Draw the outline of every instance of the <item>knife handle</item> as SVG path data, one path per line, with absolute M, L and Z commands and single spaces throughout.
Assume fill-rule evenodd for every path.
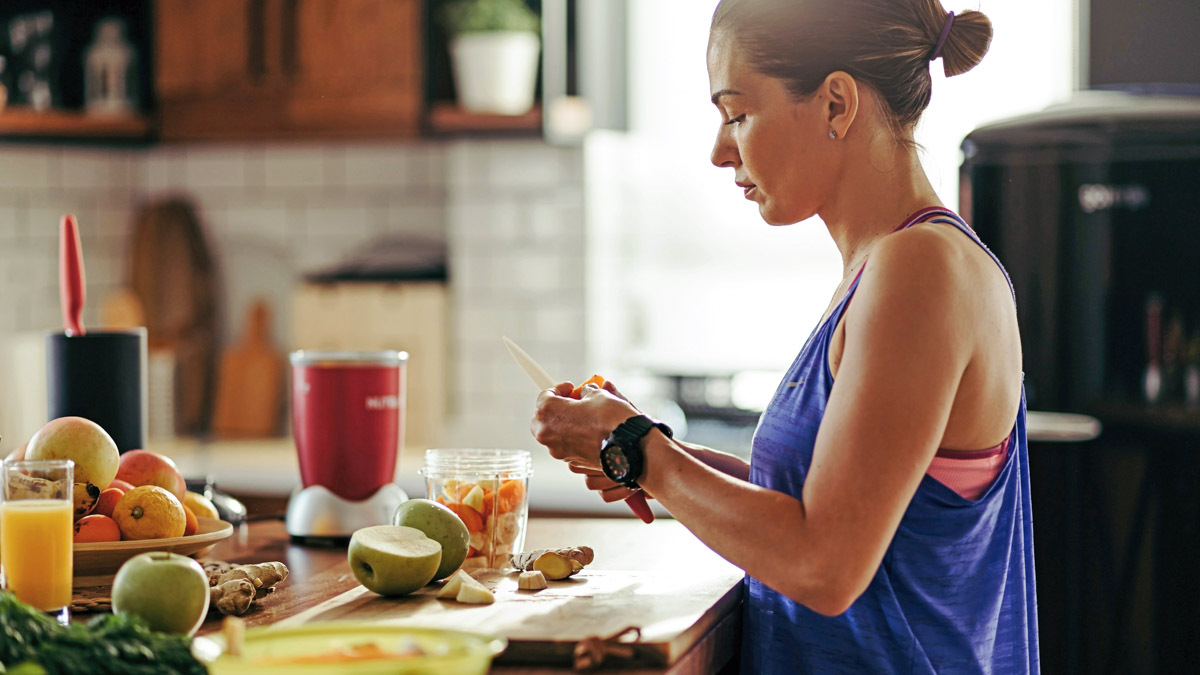
M 651 523 L 654 519 L 654 515 L 647 502 L 644 492 L 639 490 L 624 500 L 630 508 L 644 523 Z

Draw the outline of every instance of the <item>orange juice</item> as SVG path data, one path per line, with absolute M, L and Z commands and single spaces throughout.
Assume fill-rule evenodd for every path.
M 0 519 L 3 523 L 0 533 L 0 564 L 3 568 L 7 589 L 14 592 L 18 599 L 43 611 L 58 610 L 70 604 L 72 596 L 73 548 L 72 502 L 63 500 L 22 500 L 0 502 Z

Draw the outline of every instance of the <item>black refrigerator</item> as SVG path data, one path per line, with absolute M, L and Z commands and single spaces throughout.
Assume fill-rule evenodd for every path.
M 1075 448 L 1030 442 L 1043 672 L 1175 672 L 1193 666 L 1200 654 L 1200 98 L 1092 91 L 1048 110 L 978 128 L 964 139 L 960 203 L 965 218 L 1003 262 L 1015 285 L 1024 356 L 1025 379 L 1029 409 L 1081 413 L 1100 419 L 1105 431 L 1093 442 Z

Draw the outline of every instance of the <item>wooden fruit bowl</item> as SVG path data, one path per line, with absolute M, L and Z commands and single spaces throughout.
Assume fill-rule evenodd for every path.
M 197 533 L 190 536 L 172 538 L 110 542 L 79 543 L 74 545 L 74 574 L 75 578 L 96 576 L 113 575 L 126 560 L 141 553 L 153 551 L 168 551 L 182 555 L 193 556 L 201 555 L 212 549 L 216 544 L 232 535 L 233 527 L 231 523 L 199 516 Z

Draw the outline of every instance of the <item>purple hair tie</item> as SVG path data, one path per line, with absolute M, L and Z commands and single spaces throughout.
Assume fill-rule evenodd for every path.
M 954 21 L 955 15 L 953 11 L 950 11 L 936 44 L 932 55 L 930 61 L 938 59 L 940 56 Z

